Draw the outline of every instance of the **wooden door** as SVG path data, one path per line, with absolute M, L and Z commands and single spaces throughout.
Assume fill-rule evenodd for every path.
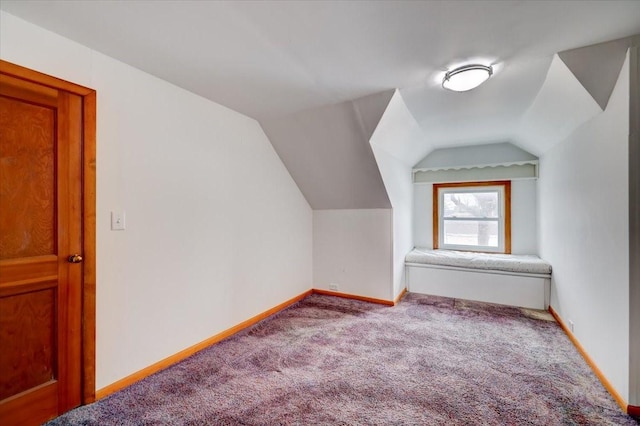
M 39 424 L 81 404 L 83 400 L 83 259 L 84 253 L 83 228 L 83 99 L 81 95 L 6 74 L 0 72 L 0 424 Z

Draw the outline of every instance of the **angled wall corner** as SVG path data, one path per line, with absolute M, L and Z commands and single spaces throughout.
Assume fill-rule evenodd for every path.
M 421 128 L 407 107 L 399 91 L 396 90 L 384 113 L 371 137 L 370 142 L 388 195 L 392 206 L 392 242 L 393 246 L 392 263 L 392 299 L 396 298 L 406 286 L 404 272 L 404 257 L 413 247 L 413 187 L 411 177 L 411 166 L 430 151 L 433 147 L 427 141 Z
M 376 93 L 371 95 L 356 99 L 350 102 L 353 104 L 355 115 L 361 128 L 362 134 L 366 140 L 370 140 L 382 119 L 396 95 L 398 91 L 394 89 L 390 89 L 382 92 Z
M 313 209 L 353 209 L 390 208 L 390 203 L 371 148 L 369 141 L 393 94 L 393 89 L 354 100 L 304 111 L 278 118 L 263 120 L 260 124 L 291 175 Z
M 539 157 L 558 143 L 566 138 L 581 125 L 602 112 L 602 109 L 571 72 L 558 55 L 554 55 L 545 80 L 532 104 L 522 117 L 515 140 L 520 147 Z
M 433 150 L 433 146 L 428 140 L 422 129 L 408 108 L 399 90 L 396 90 L 387 105 L 383 115 L 382 115 L 376 128 L 369 141 L 373 147 L 383 150 L 397 159 L 411 166 L 424 157 Z
M 633 37 L 625 38 L 569 50 L 557 53 L 559 57 L 582 85 L 599 105 L 601 109 L 605 110 L 616 83 L 626 57 L 627 50 L 633 41 Z

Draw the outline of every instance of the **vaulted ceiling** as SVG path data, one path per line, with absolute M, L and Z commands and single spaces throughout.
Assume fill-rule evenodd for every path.
M 344 129 L 326 133 L 326 137 L 345 137 L 359 140 L 371 130 L 357 123 L 359 99 L 390 99 L 391 89 L 398 89 L 406 107 L 423 133 L 426 146 L 415 151 L 424 153 L 431 149 L 508 141 L 530 150 L 531 145 L 522 130 L 551 72 L 561 82 L 563 70 L 552 64 L 556 53 L 640 33 L 640 1 L 217 1 L 24 1 L 0 0 L 0 9 L 85 45 L 260 121 L 274 146 L 302 189 L 313 184 L 316 175 L 305 177 L 310 183 L 301 183 L 294 170 L 308 169 L 311 159 L 302 157 L 296 145 L 305 133 L 329 126 L 337 109 L 350 114 Z M 472 92 L 456 93 L 441 89 L 442 74 L 455 65 L 470 61 L 494 64 L 495 74 L 487 83 Z M 345 208 L 350 204 L 328 199 L 313 203 L 326 195 L 306 190 L 307 199 L 318 208 Z M 326 176 L 333 175 L 331 159 L 318 167 Z M 363 174 L 373 157 L 370 150 L 364 149 Z M 534 117 L 527 122 L 533 127 L 537 125 Z M 348 179 L 347 168 L 341 172 Z M 380 113 L 378 105 L 372 115 Z

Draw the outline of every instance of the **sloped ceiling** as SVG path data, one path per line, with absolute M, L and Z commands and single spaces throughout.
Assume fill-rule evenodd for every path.
M 385 99 L 396 88 L 424 136 L 425 150 L 509 141 L 539 156 L 557 140 L 529 132 L 539 125 L 549 131 L 559 124 L 545 121 L 544 105 L 553 103 L 548 90 L 567 81 L 567 71 L 584 84 L 591 101 L 601 110 L 608 97 L 607 81 L 615 64 L 608 67 L 601 82 L 585 69 L 584 54 L 578 52 L 562 54 L 563 70 L 554 54 L 640 33 L 640 1 L 334 1 L 116 1 L 0 0 L 1 10 L 50 30 L 260 121 L 274 146 L 313 208 L 361 208 L 389 206 L 370 146 L 362 141 L 378 122 L 378 101 L 355 106 L 359 99 Z M 440 85 L 445 71 L 470 60 L 494 65 L 495 75 L 485 84 L 472 92 L 456 93 L 443 90 Z M 575 123 L 592 113 L 589 105 L 586 112 Z
M 558 53 L 558 55 L 582 85 L 591 95 L 601 108 L 605 110 L 618 78 L 620 71 L 625 60 L 627 49 L 633 44 L 638 44 L 640 36 L 635 36 L 570 50 Z
M 289 171 L 313 209 L 338 209 L 389 208 L 390 204 L 369 140 L 382 116 L 394 92 L 390 90 L 354 100 L 301 112 L 274 119 L 262 120 L 262 127 Z
M 437 146 L 493 141 L 510 132 L 504 128 L 517 113 L 525 111 L 540 88 L 553 55 L 559 52 L 640 33 L 640 1 L 330 1 L 111 1 L 1 0 L 1 9 L 259 120 L 278 117 L 359 98 L 386 90 L 399 88 L 408 107 L 427 135 L 431 135 Z M 495 76 L 478 90 L 464 94 L 445 92 L 440 87 L 442 73 L 460 62 L 478 59 L 497 65 Z

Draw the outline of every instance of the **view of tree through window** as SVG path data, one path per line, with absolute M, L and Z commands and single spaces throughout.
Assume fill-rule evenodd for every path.
M 499 195 L 497 190 L 482 192 L 444 192 L 443 203 L 444 244 L 451 245 L 498 247 L 499 243 Z

